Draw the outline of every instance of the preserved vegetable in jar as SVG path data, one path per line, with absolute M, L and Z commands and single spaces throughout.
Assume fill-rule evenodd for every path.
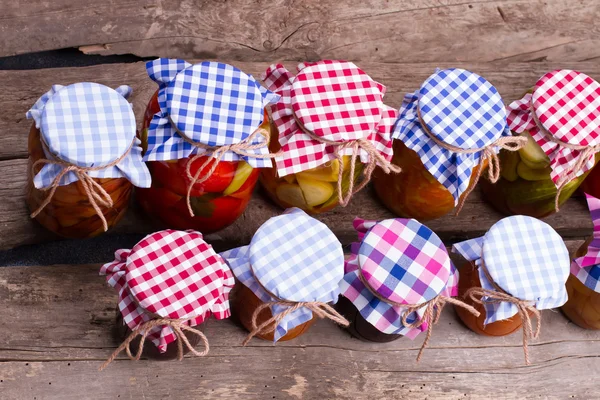
M 145 152 L 144 156 L 153 178 L 152 187 L 138 191 L 137 197 L 143 209 L 169 227 L 180 229 L 196 229 L 205 233 L 217 231 L 233 223 L 244 211 L 251 197 L 259 175 L 259 168 L 270 167 L 272 163 L 268 147 L 270 128 L 264 107 L 277 99 L 276 95 L 261 87 L 256 80 L 233 66 L 214 62 L 208 62 L 192 65 L 180 60 L 159 59 L 146 64 L 148 75 L 160 86 L 147 106 L 142 126 L 141 137 Z
M 501 178 L 494 186 L 488 182 L 482 182 L 482 188 L 485 199 L 501 212 L 508 215 L 519 214 L 541 218 L 558 211 L 560 206 L 574 193 L 600 158 L 597 153 L 600 149 L 600 109 L 597 105 L 600 101 L 600 84 L 588 76 L 579 72 L 568 70 L 557 70 L 548 73 L 541 77 L 532 90 L 526 93 L 523 98 L 508 105 L 508 124 L 514 134 L 527 139 L 527 144 L 516 153 L 501 153 Z
M 500 172 L 497 153 L 500 148 L 512 152 L 524 145 L 525 139 L 512 137 L 507 129 L 505 108 L 502 99 L 494 86 L 479 75 L 462 69 L 438 70 L 423 83 L 420 89 L 405 96 L 392 134 L 394 155 L 391 162 L 402 169 L 399 174 L 386 174 L 381 170 L 376 171 L 373 179 L 375 191 L 386 207 L 399 216 L 427 220 L 441 217 L 456 207 L 456 213 L 459 213 L 467 197 L 477 184 L 481 175 L 488 176 L 492 182 L 498 181 Z
M 263 76 L 266 87 L 281 96 L 279 101 L 271 106 L 272 134 L 269 150 L 276 155 L 274 168 L 262 170 L 261 183 L 272 200 L 283 208 L 298 207 L 311 214 L 324 213 L 339 205 L 346 206 L 352 195 L 360 190 L 367 184 L 376 165 L 380 166 L 385 173 L 398 172 L 398 168 L 389 162 L 392 156 L 391 131 L 398 112 L 383 104 L 385 87 L 372 79 L 363 71 L 351 62 L 326 60 L 313 63 L 303 63 L 298 66 L 298 73 L 294 76 L 281 64 L 273 64 Z
M 328 304 L 336 302 L 339 294 L 339 283 L 343 276 L 344 258 L 341 244 L 326 225 L 309 216 L 303 211 L 297 208 L 287 210 L 283 215 L 271 218 L 260 227 L 252 238 L 250 245 L 236 248 L 220 254 L 228 263 L 239 283 L 231 297 L 232 307 L 235 316 L 250 333 L 242 344 L 246 345 L 254 336 L 275 342 L 292 339 L 306 332 L 317 317 L 329 319 L 346 327 L 349 323 Z
M 578 249 L 571 264 L 571 273 L 566 284 L 568 295 L 568 300 L 562 307 L 562 312 L 573 322 L 584 329 L 600 329 L 600 200 L 590 195 L 586 195 L 594 229 L 593 235 Z
M 452 297 L 457 295 L 458 274 L 451 261 L 445 246 L 437 235 L 424 225 L 413 219 L 390 219 L 379 222 L 357 219 L 353 222 L 361 240 L 352 247 L 350 256 L 346 258 L 345 275 L 340 284 L 341 294 L 336 308 L 350 323 L 347 329 L 354 336 L 363 340 L 377 342 L 387 342 L 406 336 L 413 340 L 421 331 L 426 331 L 426 337 L 417 357 L 418 362 L 431 336 L 432 329 L 445 303 L 451 303 L 463 307 L 469 312 L 478 313 L 474 308 Z
M 126 101 L 132 90 L 127 86 L 121 86 L 114 90 L 100 84 L 85 82 L 66 86 L 54 85 L 51 90 L 44 94 L 27 113 L 27 117 L 34 120 L 28 139 L 29 160 L 27 202 L 32 217 L 47 229 L 61 236 L 73 238 L 84 238 L 99 235 L 118 223 L 124 215 L 128 207 L 133 185 L 141 187 L 150 186 L 151 177 L 146 166 L 142 161 L 140 142 L 136 138 L 136 124 L 131 104 Z
M 107 367 L 124 349 L 132 360 L 139 360 L 142 355 L 153 359 L 164 360 L 176 358 L 182 360 L 184 355 L 189 352 L 196 356 L 205 356 L 209 350 L 208 340 L 203 332 L 203 324 L 213 315 L 217 320 L 230 317 L 229 294 L 234 284 L 234 277 L 224 260 L 204 241 L 201 232 L 189 231 L 163 230 L 147 236 L 130 249 L 120 249 L 115 254 L 115 260 L 102 266 L 99 275 L 105 275 L 108 284 L 116 289 L 119 294 L 117 309 L 117 334 L 122 342 L 100 369 Z M 202 342 L 204 350 L 199 352 L 194 346 Z M 132 355 L 131 346 L 135 349 Z
M 526 365 L 530 363 L 528 343 L 531 339 L 538 339 L 541 327 L 541 310 L 554 308 L 563 305 L 567 299 L 565 284 L 569 274 L 569 253 L 562 239 L 554 229 L 544 222 L 528 216 L 513 216 L 502 219 L 491 227 L 484 236 L 459 243 L 453 244 L 453 252 L 460 254 L 468 261 L 460 271 L 459 291 L 463 299 L 468 303 L 478 308 L 481 313 L 479 318 L 474 318 L 458 310 L 458 315 L 465 325 L 477 333 L 492 336 L 500 336 L 509 334 L 521 327 L 523 331 L 523 347 Z

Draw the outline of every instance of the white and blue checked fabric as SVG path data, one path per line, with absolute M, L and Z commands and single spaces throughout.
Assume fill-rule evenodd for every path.
M 426 129 L 439 141 L 466 150 L 482 149 L 491 145 L 502 136 L 511 136 L 510 131 L 507 126 L 505 107 L 501 98 L 494 86 L 477 74 L 461 69 L 438 70 L 426 80 L 418 91 L 406 95 L 399 111 L 399 115 L 392 138 L 401 140 L 406 146 L 418 154 L 427 170 L 443 185 L 450 191 L 457 203 L 462 193 L 468 188 L 473 168 L 479 164 L 481 159 L 481 152 L 466 154 L 454 152 L 438 145 L 425 130 L 419 117 L 419 112 Z
M 148 130 L 148 149 L 144 157 L 146 161 L 182 159 L 195 154 L 204 154 L 207 150 L 193 146 L 180 136 L 184 135 L 189 139 L 207 146 L 214 147 L 234 144 L 244 141 L 260 126 L 264 119 L 264 107 L 279 100 L 279 96 L 265 89 L 251 76 L 230 65 L 216 62 L 204 62 L 193 65 L 181 60 L 160 58 L 145 64 L 149 77 L 159 84 L 158 101 L 161 111 L 154 115 Z M 228 152 L 223 156 L 223 161 L 236 161 L 243 158 L 253 167 L 272 167 L 272 162 L 268 158 L 241 157 L 233 152 Z M 269 154 L 268 147 L 247 151 L 259 155 Z M 257 135 L 251 144 L 266 143 L 266 139 L 261 135 Z
M 121 86 L 114 90 L 98 83 L 83 82 L 65 86 L 55 85 L 36 102 L 26 115 L 28 119 L 33 119 L 41 134 L 42 139 L 48 146 L 45 156 L 50 160 L 58 159 L 80 167 L 99 167 L 110 163 L 123 156 L 131 146 L 131 150 L 123 160 L 115 166 L 87 173 L 93 178 L 116 178 L 125 177 L 138 187 L 149 187 L 151 183 L 150 174 L 141 156 L 141 143 L 136 137 L 136 124 L 132 106 L 126 99 L 131 93 L 131 87 Z M 34 184 L 38 189 L 48 187 L 62 170 L 63 166 L 46 164 L 34 178 Z M 75 173 L 70 172 L 61 179 L 60 185 L 66 185 L 77 180 Z
M 474 261 L 479 268 L 479 278 L 484 289 L 495 290 L 483 271 L 482 263 L 487 270 L 490 276 L 497 285 L 509 294 L 522 300 L 530 301 L 540 310 L 562 306 L 568 300 L 565 284 L 570 272 L 570 262 L 569 253 L 562 239 L 552 227 L 542 221 L 526 216 L 512 216 L 503 219 L 493 225 L 487 233 L 482 237 L 455 244 L 452 250 L 470 261 Z M 499 303 L 484 303 L 486 314 L 485 324 L 510 318 L 519 311 L 514 304 L 506 302 Z
M 281 299 L 296 302 L 318 301 L 323 302 L 336 302 L 340 293 L 339 284 L 344 274 L 344 256 L 341 244 L 326 225 L 309 216 L 302 210 L 293 207 L 281 215 L 270 219 L 258 229 L 249 246 L 233 249 L 219 254 L 226 260 L 237 279 L 251 290 L 263 302 L 278 301 L 264 291 L 260 285 Z M 312 310 L 301 308 L 286 316 L 276 328 L 274 340 L 277 341 L 291 329 L 312 319 Z M 285 310 L 285 306 L 274 305 L 272 309 L 273 316 Z

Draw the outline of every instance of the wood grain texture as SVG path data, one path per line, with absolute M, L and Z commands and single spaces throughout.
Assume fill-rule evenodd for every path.
M 54 83 L 67 84 L 79 81 L 95 81 L 114 87 L 126 83 L 134 88 L 132 102 L 139 121 L 148 100 L 155 89 L 155 84 L 148 79 L 142 63 L 104 65 L 81 68 L 68 68 L 27 71 L 0 71 L 0 78 L 5 84 L 5 90 L 0 91 L 0 108 L 6 111 L 0 115 L 0 191 L 4 201 L 0 202 L 0 249 L 6 249 L 25 244 L 44 242 L 55 238 L 29 219 L 23 196 L 25 184 L 27 161 L 26 137 L 29 131 L 30 121 L 24 118 L 24 114 L 40 95 Z M 489 63 L 445 64 L 439 66 L 445 67 L 461 65 L 485 76 L 496 85 L 506 101 L 514 100 L 544 72 L 558 68 L 577 68 L 600 80 L 600 64 L 589 62 L 572 64 L 571 63 Z M 490 208 L 476 190 L 469 198 L 460 216 L 451 215 L 426 223 L 445 240 L 453 241 L 481 235 L 502 216 Z M 362 68 L 388 87 L 386 103 L 398 108 L 405 93 L 416 89 L 438 64 L 397 64 L 363 63 Z M 347 208 L 338 208 L 317 218 L 329 225 L 345 245 L 356 239 L 351 221 L 356 217 L 379 219 L 392 217 L 370 188 L 358 194 Z M 257 193 L 240 219 L 227 229 L 206 237 L 216 245 L 230 247 L 248 243 L 256 229 L 269 218 L 281 211 L 261 193 Z M 590 234 L 591 224 L 585 203 L 580 199 L 570 199 L 559 213 L 546 218 L 548 222 L 567 238 L 580 238 Z M 132 209 L 112 233 L 146 233 L 162 228 L 138 210 L 134 203 Z M 258 74 L 267 67 L 267 63 L 233 63 L 249 73 Z M 295 62 L 287 62 L 288 67 L 293 69 Z
M 214 1 L 208 0 L 140 0 L 126 1 L 108 0 L 90 4 L 60 0 L 50 2 L 38 0 L 30 1 L 18 0 L 5 5 L 0 25 L 0 56 L 78 46 L 84 53 L 105 54 L 134 54 L 146 57 L 216 58 L 247 61 L 310 60 L 329 58 L 390 62 L 489 61 L 508 59 L 516 61 L 544 60 L 559 61 L 582 61 L 600 57 L 599 41 L 597 35 L 600 22 L 600 4 L 594 0 L 466 0 L 425 1 L 347 0 L 335 1 L 297 0 Z
M 99 265 L 73 265 L 40 267 L 0 268 L 0 319 L 6 328 L 0 338 L 0 390 L 3 399 L 28 399 L 200 398 L 330 398 L 353 399 L 357 398 L 472 399 L 487 399 L 491 391 L 497 399 L 522 398 L 591 398 L 597 394 L 596 376 L 600 371 L 600 333 L 581 329 L 570 323 L 558 312 L 544 311 L 541 338 L 531 344 L 532 366 L 524 366 L 520 333 L 498 338 L 483 337 L 472 333 L 458 321 L 451 306 L 445 310 L 421 362 L 417 364 L 414 359 L 423 338 L 413 341 L 403 338 L 388 344 L 365 343 L 354 339 L 329 321 L 319 321 L 304 335 L 292 341 L 275 344 L 255 339 L 246 348 L 239 345 L 247 333 L 232 321 L 210 321 L 205 332 L 211 344 L 210 354 L 202 359 L 187 357 L 183 362 L 129 361 L 123 356 L 101 373 L 96 370 L 118 345 L 113 336 L 116 293 L 98 274 Z

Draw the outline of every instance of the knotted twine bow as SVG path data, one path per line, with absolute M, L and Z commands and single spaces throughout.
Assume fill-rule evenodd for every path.
M 421 116 L 420 106 L 417 106 L 417 115 L 423 131 L 439 146 L 454 153 L 463 154 L 473 154 L 482 152 L 476 174 L 465 192 L 460 196 L 455 215 L 458 215 L 462 209 L 467 198 L 476 186 L 482 174 L 486 161 L 488 162 L 488 178 L 491 183 L 496 183 L 500 177 L 500 163 L 499 158 L 495 150 L 496 147 L 510 151 L 516 151 L 524 147 L 527 142 L 527 138 L 516 136 L 505 136 L 498 139 L 491 144 L 483 148 L 469 149 L 464 149 L 449 144 L 438 139 L 428 128 Z
M 245 139 L 237 143 L 220 146 L 208 146 L 190 139 L 171 122 L 172 126 L 185 141 L 196 148 L 206 149 L 206 153 L 193 155 L 188 160 L 186 164 L 185 171 L 189 182 L 187 190 L 186 201 L 189 213 L 191 217 L 195 216 L 190 199 L 193 186 L 207 181 L 213 174 L 224 156 L 228 152 L 232 152 L 240 156 L 265 159 L 268 158 L 275 158 L 277 154 L 267 153 L 269 154 L 257 154 L 247 152 L 250 150 L 255 150 L 268 147 L 270 139 L 270 132 L 263 128 L 258 128 Z M 197 169 L 195 174 L 191 173 L 192 164 L 201 157 L 205 156 L 209 151 L 211 154 L 201 166 Z M 262 134 L 266 141 L 253 144 L 251 143 L 258 134 Z M 210 163 L 211 167 L 206 171 L 202 177 L 199 176 Z
M 593 146 L 588 146 L 574 145 L 560 140 L 555 137 L 543 127 L 536 114 L 532 99 L 530 106 L 530 110 L 534 123 L 541 133 L 550 141 L 563 148 L 579 151 L 579 153 L 574 164 L 560 174 L 556 183 L 557 189 L 557 193 L 555 197 L 555 211 L 559 212 L 559 200 L 561 192 L 567 184 L 578 176 L 578 172 L 584 168 L 591 156 L 600 151 L 600 144 Z
M 530 365 L 528 346 L 528 339 L 538 339 L 541 328 L 541 313 L 537 309 L 532 302 L 519 299 L 511 295 L 501 288 L 491 277 L 481 257 L 481 267 L 488 281 L 493 286 L 495 290 L 490 290 L 479 287 L 474 287 L 467 290 L 464 295 L 465 298 L 469 297 L 473 301 L 479 304 L 508 302 L 513 304 L 517 307 L 519 315 L 522 321 L 523 339 L 523 347 L 526 365 Z M 534 315 L 537 321 L 535 331 L 533 329 L 530 314 Z M 485 301 L 483 298 L 484 296 L 488 298 Z
M 142 354 L 145 341 L 148 335 L 153 328 L 160 326 L 168 326 L 172 328 L 175 335 L 178 348 L 178 359 L 180 362 L 183 358 L 183 346 L 185 345 L 187 350 L 198 357 L 205 356 L 209 351 L 209 344 L 207 339 L 203 332 L 185 325 L 185 321 L 190 319 L 179 319 L 157 318 L 148 321 L 142 324 L 135 329 L 112 354 L 99 369 L 101 371 L 107 367 L 124 349 L 130 359 L 136 361 L 140 359 Z M 183 331 L 191 332 L 200 338 L 204 346 L 204 351 L 200 352 L 194 349 Z M 135 357 L 131 352 L 130 343 L 139 335 L 141 337 Z
M 294 113 L 295 121 L 301 130 L 317 142 L 335 147 L 335 155 L 339 164 L 339 168 L 337 184 L 337 191 L 339 204 L 343 207 L 347 206 L 352 196 L 364 188 L 370 180 L 374 170 L 379 165 L 386 174 L 392 172 L 397 173 L 401 172 L 401 168 L 386 160 L 370 141 L 366 139 L 359 139 L 342 142 L 330 141 L 319 136 L 307 129 Z M 356 160 L 360 153 L 361 149 L 368 153 L 369 159 L 366 167 L 363 172 L 363 179 L 355 189 L 354 185 L 354 177 L 356 164 Z M 352 149 L 350 162 L 349 185 L 348 190 L 344 196 L 342 185 L 344 172 L 343 151 L 348 148 Z
M 57 165 L 62 167 L 61 171 L 47 188 L 38 189 L 42 191 L 49 191 L 49 193 L 41 204 L 35 211 L 31 213 L 30 217 L 35 218 L 51 201 L 63 177 L 70 172 L 73 172 L 81 183 L 89 201 L 98 216 L 101 220 L 103 225 L 104 231 L 108 231 L 108 226 L 107 221 L 100 207 L 109 208 L 113 206 L 113 201 L 109 193 L 93 178 L 87 173 L 93 171 L 97 171 L 116 166 L 129 154 L 135 142 L 135 138 L 134 140 L 122 156 L 110 163 L 95 167 L 81 167 L 63 160 L 56 156 L 52 159 L 39 159 L 31 166 L 32 175 L 35 176 L 37 167 L 41 165 Z M 51 154 L 48 146 L 45 141 L 41 137 L 41 144 L 46 154 Z
M 245 347 L 256 334 L 266 334 L 274 332 L 282 320 L 288 315 L 301 308 L 307 308 L 315 315 L 320 318 L 327 318 L 345 327 L 349 326 L 349 321 L 340 314 L 332 307 L 328 303 L 317 301 L 304 301 L 298 302 L 282 299 L 264 287 L 255 274 L 250 264 L 250 270 L 256 283 L 271 297 L 276 301 L 267 302 L 262 304 L 256 308 L 252 316 L 252 330 L 242 343 Z M 257 320 L 261 312 L 266 309 L 270 309 L 273 305 L 288 307 L 282 312 L 272 316 L 264 322 L 258 325 Z
M 477 317 L 481 314 L 473 307 L 457 299 L 440 294 L 428 301 L 418 304 L 405 304 L 396 302 L 382 296 L 370 285 L 364 276 L 362 270 L 359 265 L 358 270 L 358 278 L 372 294 L 378 299 L 383 302 L 396 307 L 405 308 L 401 316 L 403 326 L 410 328 L 420 328 L 424 323 L 428 323 L 426 336 L 415 361 L 419 362 L 426 347 L 432 335 L 433 325 L 437 323 L 444 307 L 448 303 L 464 308 Z M 408 319 L 411 314 L 416 312 L 423 307 L 426 307 L 422 319 L 417 318 L 414 322 L 409 323 Z

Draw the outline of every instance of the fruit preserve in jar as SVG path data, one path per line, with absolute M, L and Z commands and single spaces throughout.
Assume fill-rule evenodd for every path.
M 326 225 L 309 216 L 303 211 L 294 207 L 281 215 L 270 219 L 259 228 L 248 246 L 236 248 L 220 254 L 227 261 L 239 283 L 234 290 L 231 299 L 234 315 L 250 333 L 242 344 L 246 345 L 253 337 L 274 341 L 290 340 L 306 332 L 317 317 L 330 319 L 339 324 L 347 326 L 348 322 L 328 304 L 337 301 L 339 293 L 339 283 L 343 276 L 344 258 L 341 244 Z
M 268 147 L 270 128 L 263 108 L 278 97 L 260 86 L 256 80 L 233 66 L 214 62 L 208 62 L 192 65 L 180 60 L 160 59 L 147 63 L 147 71 L 151 79 L 158 83 L 159 88 L 150 101 L 147 107 L 140 135 L 145 151 L 144 157 L 154 180 L 150 188 L 137 191 L 137 197 L 144 210 L 167 226 L 179 229 L 196 229 L 205 233 L 217 231 L 233 223 L 244 211 L 251 197 L 259 175 L 259 168 L 272 166 L 272 162 Z
M 118 223 L 127 210 L 133 186 L 146 187 L 150 186 L 151 177 L 146 166 L 142 161 L 140 141 L 136 138 L 136 124 L 132 108 L 126 99 L 132 91 L 128 86 L 121 86 L 115 90 L 99 84 L 85 82 L 66 86 L 54 85 L 51 90 L 44 94 L 27 113 L 27 117 L 34 120 L 28 139 L 29 161 L 27 201 L 32 217 L 47 229 L 61 236 L 73 238 L 83 238 L 95 236 L 104 232 Z
M 476 312 L 473 308 L 451 297 L 457 295 L 458 274 L 451 261 L 445 246 L 437 235 L 424 225 L 413 219 L 390 219 L 379 222 L 356 219 L 353 224 L 358 233 L 360 242 L 352 246 L 350 257 L 346 257 L 345 274 L 340 284 L 341 294 L 336 309 L 350 321 L 348 329 L 352 335 L 363 340 L 377 342 L 389 342 L 404 336 L 414 339 L 421 331 L 427 331 L 426 338 L 417 359 L 418 361 L 430 337 L 432 328 L 444 303 L 449 302 Z
M 477 74 L 461 69 L 438 70 L 423 83 L 420 89 L 405 96 L 392 135 L 394 139 L 394 154 L 392 162 L 401 168 L 401 173 L 388 175 L 377 170 L 373 180 L 376 192 L 384 204 L 393 212 L 399 216 L 425 220 L 437 218 L 446 214 L 456 206 L 456 214 L 460 211 L 466 198 L 478 182 L 481 174 L 487 175 L 494 182 L 499 176 L 497 157 L 498 149 L 502 148 L 513 151 L 523 145 L 524 139 L 511 137 L 506 126 L 506 115 L 503 102 L 495 87 Z
M 380 166 L 385 173 L 396 172 L 400 170 L 390 163 L 392 152 L 390 135 L 397 114 L 395 110 L 383 104 L 385 87 L 371 78 L 354 64 L 348 62 L 327 60 L 314 63 L 301 63 L 295 76 L 280 64 L 271 65 L 263 76 L 266 87 L 281 96 L 279 101 L 271 106 L 272 134 L 269 150 L 276 155 L 274 168 L 262 170 L 261 181 L 268 195 L 281 207 L 298 207 L 313 215 L 330 210 L 338 205 L 346 206 L 352 196 L 367 184 L 376 165 Z
M 597 154 L 600 149 L 600 109 L 597 105 L 600 101 L 600 84 L 585 74 L 569 70 L 556 70 L 548 73 L 541 77 L 532 90 L 525 94 L 523 98 L 508 105 L 508 124 L 514 135 L 527 138 L 527 144 L 516 153 L 502 152 L 500 156 L 501 171 L 501 179 L 494 185 L 484 181 L 482 185 L 484 198 L 503 214 L 520 214 L 541 218 L 559 210 L 560 206 L 571 196 L 588 175 L 590 170 L 600 159 Z
M 147 236 L 130 249 L 120 249 L 115 254 L 115 260 L 102 266 L 99 274 L 106 276 L 107 283 L 120 293 L 117 308 L 117 327 L 118 339 L 122 342 L 100 369 L 107 367 L 124 349 L 131 359 L 139 360 L 141 356 L 163 360 L 177 358 L 181 360 L 187 352 L 197 356 L 207 355 L 209 348 L 208 341 L 201 328 L 212 315 L 218 320 L 230 317 L 229 294 L 234 284 L 234 277 L 224 260 L 204 241 L 201 233 L 190 230 L 186 231 L 164 230 Z M 204 351 L 197 351 L 194 347 L 202 342 Z
M 562 307 L 563 313 L 573 322 L 582 328 L 591 329 L 600 329 L 600 200 L 590 195 L 586 195 L 594 227 L 594 233 L 577 251 L 571 265 L 571 273 L 566 284 L 568 295 L 568 300 Z
M 565 284 L 569 274 L 569 253 L 562 239 L 554 229 L 544 222 L 528 216 L 513 216 L 502 219 L 492 226 L 484 236 L 459 243 L 453 245 L 453 251 L 463 256 L 467 262 L 460 270 L 459 291 L 464 300 L 478 309 L 481 313 L 479 318 L 474 318 L 458 310 L 458 315 L 465 325 L 477 333 L 492 336 L 501 336 L 509 334 L 521 327 L 523 331 L 523 347 L 526 364 L 529 364 L 528 341 L 539 336 L 541 325 L 541 310 L 554 308 L 563 305 L 567 299 Z

